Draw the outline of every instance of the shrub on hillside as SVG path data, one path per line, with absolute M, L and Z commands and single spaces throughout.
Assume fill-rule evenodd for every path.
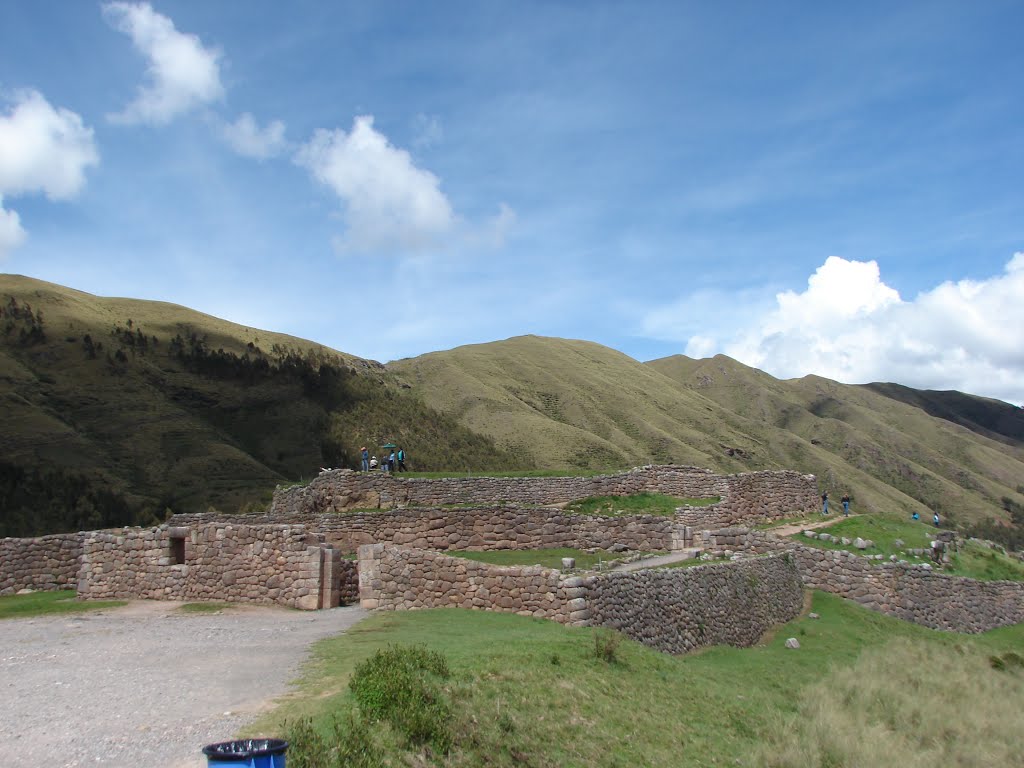
M 411 744 L 418 745 L 428 744 L 439 753 L 447 753 L 451 747 L 453 738 L 451 727 L 452 711 L 442 688 L 442 682 L 450 677 L 447 661 L 443 655 L 420 646 L 392 646 L 379 651 L 356 667 L 349 684 L 362 714 L 367 720 L 387 722 Z

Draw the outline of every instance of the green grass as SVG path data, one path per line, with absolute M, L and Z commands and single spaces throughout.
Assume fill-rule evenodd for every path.
M 0 619 L 11 618 L 23 618 L 36 616 L 82 612 L 123 606 L 127 601 L 78 601 L 74 590 L 48 592 L 38 592 L 22 595 L 13 595 L 0 597 Z
M 1001 580 L 1024 581 L 1024 563 L 1008 556 L 997 550 L 991 549 L 975 542 L 966 541 L 952 558 L 951 566 L 944 572 L 984 580 Z
M 284 722 L 307 716 L 325 734 L 334 715 L 345 716 L 355 706 L 346 686 L 356 664 L 391 644 L 419 645 L 446 655 L 452 676 L 445 690 L 453 709 L 455 747 L 443 764 L 425 753 L 413 756 L 403 751 L 400 740 L 385 728 L 373 736 L 389 755 L 387 765 L 506 766 L 650 766 L 654 768 L 752 764 L 760 745 L 799 714 L 803 695 L 833 670 L 852 667 L 866 649 L 880 649 L 896 638 L 905 638 L 919 654 L 922 685 L 927 684 L 927 660 L 934 649 L 961 647 L 987 654 L 1002 654 L 1024 646 L 1024 624 L 973 637 L 933 631 L 871 612 L 831 595 L 815 593 L 812 606 L 821 619 L 800 618 L 778 629 L 764 644 L 750 649 L 714 648 L 685 657 L 671 657 L 625 639 L 616 649 L 617 662 L 608 663 L 595 657 L 594 629 L 564 627 L 553 622 L 506 614 L 453 609 L 376 613 L 341 636 L 318 642 L 298 684 L 300 691 L 247 730 L 251 735 L 284 733 Z M 1021 710 L 1024 702 L 1012 697 L 1001 702 L 1008 710 Z M 799 651 L 784 648 L 786 637 L 800 638 Z M 957 706 L 972 707 L 970 698 L 958 698 Z
M 935 529 L 921 521 L 906 521 L 880 515 L 857 515 L 816 531 L 854 540 L 859 537 L 874 542 L 875 547 L 863 551 L 864 554 L 882 554 L 887 558 L 894 553 L 902 559 L 925 562 L 927 558 L 916 558 L 902 553 L 907 548 L 930 548 L 929 532 L 934 535 Z M 803 544 L 826 549 L 843 549 L 859 552 L 851 545 L 834 544 L 816 539 L 808 539 L 800 532 L 790 537 Z M 899 546 L 895 544 L 896 540 L 903 540 L 903 545 Z
M 919 557 L 905 553 L 908 548 L 930 548 L 929 532 L 933 534 L 936 529 L 923 521 L 904 521 L 878 515 L 862 515 L 846 519 L 818 531 L 853 540 L 859 537 L 872 540 L 876 547 L 863 551 L 864 554 L 883 554 L 886 562 L 893 553 L 900 559 L 918 563 L 931 561 L 929 556 Z M 984 580 L 1005 580 L 1024 581 L 1024 563 L 976 542 L 963 541 L 959 553 L 953 555 L 950 563 L 942 568 L 942 573 Z M 852 544 L 847 546 L 804 537 L 801 532 L 790 537 L 804 545 L 825 549 L 842 549 L 860 553 Z M 902 540 L 905 544 L 896 547 L 895 540 Z
M 570 503 L 564 509 L 565 513 L 607 516 L 644 515 L 673 516 L 677 508 L 683 506 L 707 506 L 721 501 L 719 497 L 703 498 L 681 498 L 660 494 L 647 492 L 626 496 L 607 496 L 591 497 Z
M 561 570 L 561 558 L 566 557 L 575 558 L 577 569 L 593 569 L 601 563 L 621 558 L 625 553 L 618 555 L 606 552 L 590 553 L 582 550 L 566 548 L 551 548 L 553 549 L 469 551 L 451 550 L 443 554 L 496 565 L 508 566 L 537 565 Z

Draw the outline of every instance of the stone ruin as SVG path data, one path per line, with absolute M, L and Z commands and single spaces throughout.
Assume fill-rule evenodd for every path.
M 27 589 L 77 589 L 81 599 L 217 600 L 280 604 L 302 609 L 328 608 L 358 600 L 366 609 L 401 610 L 448 606 L 511 612 L 577 625 L 611 627 L 655 648 L 676 653 L 711 644 L 750 645 L 770 626 L 799 615 L 805 587 L 829 591 L 876 610 L 935 628 L 974 632 L 1024 620 L 1024 585 L 1012 582 L 979 582 L 937 574 L 922 566 L 870 562 L 854 553 L 816 549 L 757 530 L 751 526 L 817 510 L 819 499 L 814 476 L 788 472 L 757 472 L 723 476 L 695 467 L 648 466 L 617 474 L 593 477 L 424 479 L 338 470 L 323 473 L 307 485 L 278 490 L 267 513 L 239 515 L 175 515 L 165 526 L 0 540 L 0 595 Z M 607 550 L 683 551 L 728 559 L 688 568 L 601 573 L 490 565 L 444 555 L 447 550 L 541 549 L 554 547 Z M 686 498 L 719 497 L 714 505 L 678 508 L 672 516 L 574 514 L 564 509 L 565 503 L 593 496 L 625 496 L 646 491 Z

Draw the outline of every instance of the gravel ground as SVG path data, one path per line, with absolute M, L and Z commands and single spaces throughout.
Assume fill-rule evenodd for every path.
M 0 732 L 5 768 L 73 766 L 199 768 L 207 763 L 200 750 L 206 744 L 233 739 L 241 727 L 270 706 L 272 699 L 286 693 L 313 641 L 344 631 L 367 614 L 355 606 L 311 613 L 266 607 L 235 606 L 218 614 L 185 614 L 179 604 L 167 602 L 134 602 L 123 608 L 80 614 L 0 621 Z

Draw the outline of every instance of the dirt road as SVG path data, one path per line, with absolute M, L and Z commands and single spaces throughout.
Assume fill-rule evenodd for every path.
M 125 608 L 80 614 L 0 621 L 0 741 L 4 746 L 4 765 L 13 768 L 74 766 L 198 768 L 207 764 L 200 750 L 205 744 L 232 739 L 240 728 L 269 706 L 272 699 L 286 693 L 313 641 L 345 631 L 366 614 L 356 606 L 312 613 L 264 607 L 236 606 L 218 614 L 186 614 L 171 602 L 134 602 Z

